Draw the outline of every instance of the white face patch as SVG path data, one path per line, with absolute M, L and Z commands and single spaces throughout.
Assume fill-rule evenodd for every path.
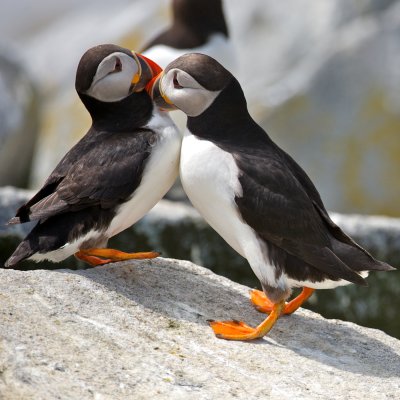
M 163 77 L 160 83 L 160 88 L 162 93 L 178 108 L 190 117 L 195 117 L 203 113 L 214 101 L 221 91 L 210 91 L 206 89 L 201 85 L 189 74 L 179 69 L 175 69 L 169 70 Z
M 133 77 L 139 73 L 139 67 L 136 60 L 126 54 L 119 52 L 115 52 L 104 58 L 98 67 L 92 83 L 90 87 L 87 91 L 87 94 L 92 97 L 104 102 L 115 102 L 121 100 L 129 95 Z

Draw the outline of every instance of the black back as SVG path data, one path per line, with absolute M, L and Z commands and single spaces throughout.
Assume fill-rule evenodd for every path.
M 145 165 L 145 161 L 150 153 L 150 146 L 151 138 L 155 133 L 142 127 L 151 117 L 153 105 L 147 92 L 143 91 L 138 93 L 134 93 L 119 102 L 111 103 L 102 103 L 87 96 L 81 95 L 85 102 L 90 103 L 92 110 L 93 124 L 88 132 L 63 158 L 48 178 L 40 191 L 30 200 L 17 211 L 16 217 L 22 222 L 46 218 L 61 212 L 77 210 L 90 206 L 100 205 L 104 208 L 109 208 L 118 204 L 132 194 L 140 183 L 141 175 Z
M 215 33 L 220 33 L 228 37 L 228 31 L 225 19 L 221 0 L 172 0 L 173 18 L 173 23 L 171 27 L 149 42 L 142 50 L 143 51 L 155 45 L 161 44 L 178 49 L 189 49 L 198 47 L 205 44 L 210 36 Z

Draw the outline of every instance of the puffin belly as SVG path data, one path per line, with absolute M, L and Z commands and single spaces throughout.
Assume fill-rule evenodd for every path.
M 54 262 L 60 262 L 71 256 L 77 252 L 82 248 L 105 247 L 107 244 L 108 239 L 104 236 L 104 232 L 96 230 L 90 230 L 90 231 L 73 241 L 65 243 L 64 245 L 57 249 L 43 253 L 37 252 L 31 256 L 26 259 L 36 262 L 47 260 Z
M 332 289 L 341 286 L 347 286 L 353 283 L 343 279 L 335 280 L 325 279 L 321 281 L 312 281 L 304 280 L 306 281 L 295 280 L 288 277 L 288 282 L 291 288 L 300 287 L 306 287 L 314 289 Z M 360 271 L 359 273 L 363 279 L 368 277 L 370 271 Z
M 287 288 L 286 276 L 282 274 L 278 279 L 275 274 L 275 268 L 271 263 L 268 256 L 268 251 L 264 243 L 258 237 L 255 231 L 243 221 L 235 201 L 235 196 L 242 196 L 242 188 L 238 178 L 240 172 L 232 155 L 218 147 L 210 141 L 198 139 L 187 131 L 183 140 L 182 146 L 180 168 L 180 175 L 183 187 L 193 206 L 197 209 L 207 222 L 234 250 L 247 259 L 256 276 L 261 282 L 273 287 Z

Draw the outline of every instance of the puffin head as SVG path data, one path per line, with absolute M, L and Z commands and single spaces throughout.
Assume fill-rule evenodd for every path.
M 77 69 L 75 85 L 77 91 L 79 95 L 85 95 L 104 103 L 119 102 L 133 93 L 142 91 L 151 79 L 162 71 L 160 67 L 155 63 L 142 55 L 112 44 L 103 44 L 91 48 L 85 52 L 80 61 Z
M 195 117 L 201 115 L 215 100 L 224 88 L 234 79 L 232 74 L 214 59 L 212 57 L 198 53 L 188 53 L 178 58 L 168 65 L 165 70 L 151 80 L 146 87 L 146 89 L 158 107 L 166 111 L 179 109 L 190 117 Z

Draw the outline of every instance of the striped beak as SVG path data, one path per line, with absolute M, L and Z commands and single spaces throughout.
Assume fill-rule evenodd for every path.
M 162 72 L 161 67 L 153 61 L 139 53 L 132 51 L 132 53 L 138 66 L 138 70 L 132 78 L 131 85 L 131 92 L 139 92 L 145 89 L 146 85 L 157 75 Z
M 177 110 L 177 108 L 166 95 L 162 89 L 162 81 L 164 74 L 162 70 L 158 75 L 157 75 L 147 84 L 145 89 L 149 94 L 158 108 L 164 111 L 170 111 Z

